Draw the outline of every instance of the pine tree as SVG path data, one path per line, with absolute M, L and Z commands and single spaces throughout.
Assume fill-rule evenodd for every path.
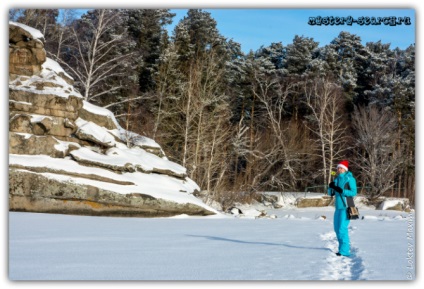
M 315 42 L 312 38 L 301 36 L 296 35 L 293 40 L 293 43 L 288 45 L 285 49 L 284 58 L 284 67 L 286 71 L 286 74 L 293 75 L 300 75 L 304 73 L 308 67 L 312 59 L 313 52 L 318 46 L 318 42 Z
M 312 58 L 308 66 L 307 73 L 308 75 L 316 77 L 328 77 L 333 79 L 338 80 L 340 73 L 341 68 L 338 62 L 338 58 L 339 58 L 337 53 L 331 45 L 325 45 L 324 47 L 320 47 L 314 50 Z
M 330 46 L 337 54 L 338 74 L 338 78 L 340 81 L 347 99 L 353 101 L 358 94 L 356 90 L 357 86 L 358 76 L 359 71 L 363 69 L 364 62 L 367 58 L 368 54 L 367 51 L 361 43 L 361 40 L 359 36 L 343 31 L 331 42 Z
M 227 48 L 226 39 L 218 32 L 216 21 L 211 17 L 210 13 L 199 9 L 190 9 L 187 14 L 177 25 L 174 30 L 173 38 L 180 60 L 180 65 L 182 70 L 188 71 L 190 64 L 190 60 L 200 57 L 204 54 L 213 51 L 220 53 L 227 53 Z
M 383 44 L 379 41 L 375 43 L 371 42 L 367 43 L 366 48 L 369 54 L 362 71 L 359 71 L 358 78 L 358 88 L 361 92 L 357 102 L 358 105 L 367 105 L 373 99 L 380 89 L 382 79 L 390 75 L 393 76 L 395 72 L 395 62 L 394 53 L 390 49 L 390 44 Z
M 126 10 L 125 12 L 128 18 L 128 33 L 137 44 L 136 48 L 139 53 L 140 61 L 139 59 L 140 67 L 138 68 L 139 74 L 139 82 L 140 92 L 146 92 L 150 90 L 154 90 L 156 85 L 155 80 L 155 75 L 157 72 L 157 66 L 159 58 L 162 53 L 168 39 L 168 37 L 165 25 L 172 23 L 172 18 L 176 15 L 169 12 L 169 9 L 135 9 L 133 10 Z
M 265 58 L 272 62 L 274 65 L 275 69 L 283 69 L 284 55 L 285 50 L 281 42 L 278 43 L 272 43 L 270 46 L 266 47 L 262 46 L 257 52 L 256 50 L 255 57 L 258 58 Z

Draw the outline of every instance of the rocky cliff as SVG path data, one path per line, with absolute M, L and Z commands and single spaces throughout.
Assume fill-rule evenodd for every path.
M 46 57 L 43 35 L 37 30 L 19 23 L 9 22 L 9 207 L 11 211 L 19 211 L 114 216 L 170 216 L 179 214 L 198 215 L 211 215 L 217 212 L 192 195 L 200 189 L 195 182 L 188 178 L 185 168 L 168 160 L 160 146 L 153 140 L 125 130 L 120 126 L 111 112 L 84 101 L 81 95 L 73 88 L 73 79 L 54 61 Z

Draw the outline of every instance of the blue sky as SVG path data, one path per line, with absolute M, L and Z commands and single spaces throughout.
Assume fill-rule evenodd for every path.
M 415 42 L 415 34 L 416 26 L 414 9 L 320 9 L 206 9 L 217 22 L 218 29 L 222 35 L 241 44 L 243 51 L 247 53 L 251 50 L 255 51 L 262 45 L 267 46 L 274 42 L 281 42 L 286 45 L 291 43 L 295 35 L 311 37 L 322 46 L 329 44 L 343 30 L 360 36 L 363 44 L 380 40 L 384 43 L 391 43 L 391 48 L 397 47 L 404 49 Z M 387 17 L 391 16 L 402 17 L 410 17 L 411 25 L 399 25 L 395 26 L 383 25 L 359 25 L 355 23 L 351 26 L 345 25 L 312 26 L 308 24 L 309 17 L 318 17 L 317 16 L 352 17 L 356 19 L 361 16 L 367 17 Z M 172 9 L 171 12 L 176 13 L 173 24 L 168 29 L 172 31 L 174 26 L 187 14 L 187 9 Z
M 391 43 L 392 50 L 397 47 L 404 49 L 415 42 L 416 22 L 414 9 L 274 9 L 242 9 L 216 8 L 214 9 L 205 9 L 217 22 L 218 29 L 223 36 L 241 44 L 242 51 L 247 53 L 251 50 L 256 51 L 261 45 L 268 46 L 274 42 L 280 42 L 284 45 L 291 44 L 295 35 L 311 37 L 322 46 L 329 44 L 343 30 L 360 36 L 364 45 L 368 42 L 376 42 L 380 40 L 384 43 Z M 361 17 L 410 17 L 411 25 L 404 24 L 395 26 L 385 25 L 361 25 L 354 23 L 350 25 L 308 25 L 309 18 L 320 16 L 346 17 L 350 16 L 354 19 Z M 187 15 L 187 9 L 171 9 L 171 12 L 176 14 L 168 28 L 170 36 L 177 23 Z M 87 9 L 80 9 L 82 14 Z

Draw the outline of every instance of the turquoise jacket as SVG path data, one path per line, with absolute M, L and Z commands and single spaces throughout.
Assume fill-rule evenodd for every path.
M 342 196 L 344 200 L 344 205 L 340 195 L 338 192 L 334 191 L 335 195 L 335 208 L 338 209 L 343 209 L 347 208 L 347 207 L 346 197 L 353 197 L 357 195 L 357 190 L 356 179 L 355 179 L 350 171 L 341 174 L 336 177 L 334 181 L 336 186 L 337 186 L 343 189 L 343 191 Z M 333 189 L 329 188 L 328 189 L 328 195 L 332 194 Z M 347 187 L 347 183 L 349 184 Z

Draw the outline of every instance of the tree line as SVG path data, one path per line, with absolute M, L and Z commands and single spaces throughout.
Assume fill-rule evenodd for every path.
M 315 191 L 322 191 L 331 180 L 335 165 L 342 159 L 348 159 L 361 193 L 374 197 L 382 196 L 407 197 L 413 204 L 415 192 L 415 43 L 403 50 L 378 41 L 362 44 L 359 36 L 342 31 L 329 43 L 321 46 L 313 38 L 295 35 L 292 44 L 273 43 L 246 54 L 242 52 L 240 44 L 222 35 L 210 13 L 199 9 L 190 9 L 169 36 L 166 26 L 171 24 L 175 15 L 167 9 L 91 9 L 77 18 L 75 9 L 10 9 L 9 18 L 38 29 L 45 35 L 45 47 L 49 57 L 57 61 L 75 80 L 75 85 L 86 101 L 111 109 L 123 127 L 156 140 L 167 154 L 168 158 L 186 167 L 189 175 L 211 198 L 228 207 L 235 201 L 245 201 L 254 198 L 257 191 L 303 191 L 308 187 Z

